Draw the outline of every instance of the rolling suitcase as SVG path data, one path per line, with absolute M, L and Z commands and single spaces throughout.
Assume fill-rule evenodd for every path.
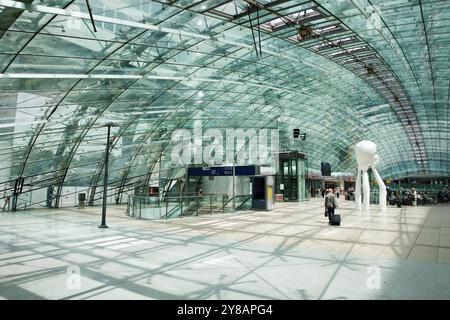
M 336 214 L 332 216 L 330 223 L 330 225 L 340 226 L 341 220 L 341 216 L 338 214 Z

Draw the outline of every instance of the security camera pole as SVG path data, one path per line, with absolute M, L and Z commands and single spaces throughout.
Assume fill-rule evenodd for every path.
M 107 199 L 108 177 L 109 156 L 110 148 L 110 135 L 111 127 L 116 127 L 119 125 L 112 123 L 108 123 L 103 126 L 108 128 L 107 129 L 107 136 L 106 149 L 104 165 L 104 174 L 103 195 L 102 217 L 101 225 L 100 223 L 99 228 L 109 228 L 106 224 L 106 213 Z

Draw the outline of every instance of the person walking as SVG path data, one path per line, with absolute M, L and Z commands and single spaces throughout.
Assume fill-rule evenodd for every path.
M 4 204 L 3 209 L 2 207 L 2 211 L 5 211 L 5 208 L 8 208 L 9 211 L 10 201 L 10 195 L 5 192 L 4 192 L 3 196 L 5 201 Z
M 412 200 L 412 204 L 413 206 L 417 206 L 417 192 L 415 188 L 412 188 L 411 190 Z
M 325 209 L 330 223 L 332 220 L 332 218 L 334 214 L 335 210 L 338 206 L 338 204 L 335 196 L 332 189 L 328 189 L 325 198 Z

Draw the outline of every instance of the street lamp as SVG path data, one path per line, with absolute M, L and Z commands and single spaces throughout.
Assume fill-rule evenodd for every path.
M 105 155 L 104 159 L 104 174 L 103 195 L 102 215 L 102 219 L 101 223 L 98 228 L 109 228 L 106 224 L 106 212 L 107 198 L 108 176 L 109 157 L 110 147 L 110 135 L 111 127 L 116 127 L 120 126 L 114 123 L 108 123 L 103 126 L 103 127 L 107 127 L 107 138 Z

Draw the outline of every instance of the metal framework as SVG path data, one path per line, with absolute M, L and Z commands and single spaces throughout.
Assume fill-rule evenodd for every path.
M 174 170 L 164 169 L 156 162 L 165 161 L 172 148 L 171 135 L 178 128 L 191 128 L 200 111 L 206 128 L 263 128 L 268 120 L 277 117 L 280 129 L 288 132 L 300 126 L 308 138 L 303 151 L 309 155 L 309 168 L 318 169 L 321 161 L 331 162 L 338 171 L 353 171 L 352 146 L 361 139 L 370 139 L 378 144 L 382 165 L 379 169 L 383 177 L 428 176 L 449 175 L 449 91 L 450 5 L 449 1 L 358 0 L 338 1 L 250 0 L 156 1 L 138 0 L 108 1 L 104 0 L 20 1 L 0 1 L 0 190 L 18 195 L 29 190 L 52 190 L 53 206 L 57 206 L 67 187 L 85 187 L 91 203 L 101 198 L 105 133 L 104 123 L 115 122 L 121 127 L 111 129 L 115 139 L 112 145 L 109 192 L 119 199 L 123 192 L 148 183 L 157 170 L 165 178 Z M 46 202 L 44 195 L 35 202 Z

